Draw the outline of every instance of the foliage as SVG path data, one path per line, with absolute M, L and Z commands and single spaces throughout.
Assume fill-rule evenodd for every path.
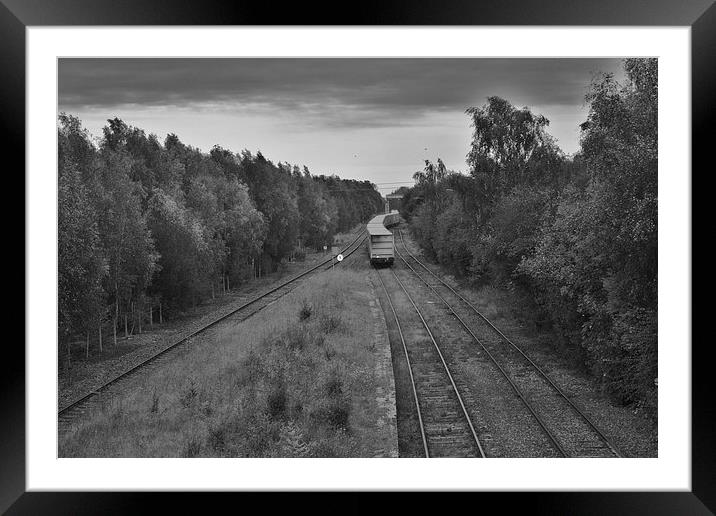
M 479 209 L 483 212 L 489 212 L 492 202 L 518 185 L 542 182 L 558 181 L 563 157 L 554 140 L 545 130 L 550 122 L 543 116 L 534 114 L 527 108 L 517 109 L 503 98 L 492 96 L 487 99 L 487 103 L 481 107 L 470 107 L 465 112 L 470 116 L 473 129 L 473 136 L 470 150 L 467 156 L 467 163 L 485 198 Z
M 154 191 L 150 208 L 150 227 L 156 241 L 158 250 L 162 258 L 162 268 L 154 283 L 155 287 L 169 299 L 175 300 L 181 306 L 195 302 L 204 294 L 208 288 L 212 264 L 211 248 L 200 220 L 180 202 L 158 189 Z
M 540 238 L 539 231 L 541 227 L 542 220 L 548 215 L 550 198 L 547 190 L 526 185 L 517 187 L 497 202 L 490 223 L 492 235 L 486 258 L 492 265 L 491 275 L 496 279 L 503 282 L 511 277 L 512 273 L 522 260 L 533 255 Z
M 227 284 L 236 285 L 266 270 L 274 269 L 283 260 L 305 254 L 304 246 L 318 248 L 331 243 L 336 232 L 348 230 L 382 209 L 382 199 L 372 183 L 341 179 L 336 176 L 312 176 L 308 169 L 269 161 L 260 152 L 235 154 L 216 145 L 208 154 L 181 142 L 176 134 L 168 134 L 162 144 L 157 137 L 116 118 L 110 119 L 95 142 L 77 117 L 63 113 L 58 116 L 58 151 L 59 185 L 58 206 L 60 334 L 64 339 L 97 326 L 99 319 L 140 307 L 149 298 L 162 300 L 167 309 L 188 307 L 223 289 Z
M 59 334 L 67 338 L 73 331 L 88 330 L 91 324 L 99 319 L 105 295 L 102 289 L 102 279 L 108 274 L 101 246 L 95 215 L 78 171 L 75 167 L 61 166 L 58 189 L 58 314 Z
M 454 199 L 450 203 L 447 208 L 440 212 L 435 223 L 436 232 L 433 240 L 434 250 L 437 260 L 446 264 L 453 273 L 459 276 L 463 276 L 468 273 L 471 262 L 470 237 L 472 233 L 472 226 L 465 214 L 461 204 L 458 200 Z
M 97 212 L 97 222 L 104 250 L 109 266 L 109 273 L 105 282 L 105 289 L 116 307 L 128 308 L 132 301 L 140 299 L 148 287 L 155 271 L 159 257 L 154 249 L 154 242 L 149 232 L 141 204 L 144 193 L 140 185 L 132 181 L 128 175 L 131 168 L 132 160 L 126 152 L 102 148 L 96 159 L 99 182 L 95 183 L 95 204 Z
M 490 97 L 483 107 L 466 109 L 473 127 L 473 138 L 467 159 L 470 175 L 449 172 L 426 161 L 425 169 L 415 174 L 415 187 L 403 190 L 402 214 L 425 253 L 457 274 L 479 282 L 507 285 L 533 298 L 573 349 L 579 350 L 586 366 L 604 381 L 605 388 L 627 403 L 635 403 L 654 415 L 656 410 L 657 302 L 657 59 L 625 59 L 626 84 L 620 86 L 610 74 L 594 80 L 586 97 L 590 113 L 581 127 L 581 151 L 567 159 L 546 130 L 550 121 L 526 108 L 518 109 L 500 97 Z
M 628 60 L 624 61 L 629 83 L 620 87 L 608 74 L 593 84 L 587 98 L 590 103 L 589 118 L 582 126 L 582 151 L 590 176 L 590 183 L 584 194 L 565 195 L 560 201 L 556 217 L 543 228 L 543 234 L 534 256 L 522 263 L 519 269 L 533 279 L 538 294 L 560 324 L 585 351 L 588 366 L 605 380 L 607 388 L 626 401 L 640 401 L 647 410 L 655 413 L 655 389 L 657 345 L 656 326 L 657 291 L 657 60 Z M 566 303 L 572 311 L 557 310 Z M 569 321 L 560 313 L 573 315 Z
M 319 250 L 325 245 L 331 242 L 336 230 L 338 222 L 338 211 L 335 203 L 331 201 L 325 185 L 312 180 L 309 171 L 305 168 L 305 175 L 296 174 L 296 181 L 298 185 L 298 205 L 300 216 L 300 233 L 303 244 Z
M 265 216 L 268 228 L 263 247 L 264 252 L 272 259 L 273 263 L 277 263 L 283 258 L 288 256 L 293 248 L 298 236 L 300 223 L 298 207 L 297 190 L 290 171 L 275 165 L 258 152 L 255 156 L 245 150 L 241 155 L 240 168 L 240 173 L 247 185 L 258 210 Z

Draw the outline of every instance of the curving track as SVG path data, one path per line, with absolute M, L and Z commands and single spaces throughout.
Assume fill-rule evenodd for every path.
M 560 455 L 570 457 L 623 457 L 620 451 L 598 427 L 555 383 L 526 353 L 508 338 L 472 304 L 438 276 L 409 251 L 401 231 L 397 231 L 407 258 L 396 249 L 396 255 L 405 265 L 445 306 L 451 315 L 455 317 L 487 355 L 510 385 L 542 429 Z
M 58 426 L 60 431 L 64 430 L 76 419 L 92 408 L 103 396 L 110 394 L 125 381 L 160 365 L 174 352 L 186 345 L 190 340 L 210 328 L 231 317 L 238 317 L 240 322 L 245 320 L 272 304 L 298 287 L 297 281 L 313 273 L 330 270 L 339 264 L 330 257 L 316 265 L 282 282 L 227 313 L 219 316 L 190 333 L 179 338 L 157 353 L 135 365 L 84 396 L 59 409 L 58 414 Z M 357 236 L 341 251 L 345 258 L 349 257 L 362 247 L 367 237 L 363 228 L 357 232 Z

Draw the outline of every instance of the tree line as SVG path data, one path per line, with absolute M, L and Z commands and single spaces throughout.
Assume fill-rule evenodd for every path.
M 215 145 L 208 154 L 181 142 L 175 134 L 168 134 L 163 143 L 155 136 L 115 118 L 108 121 L 100 138 L 94 140 L 77 117 L 63 113 L 58 116 L 58 296 L 59 335 L 61 340 L 101 329 L 101 321 L 110 321 L 116 330 L 122 323 L 122 314 L 139 313 L 149 304 L 160 300 L 165 309 L 182 310 L 250 278 L 274 271 L 283 260 L 301 258 L 307 248 L 319 249 L 332 243 L 335 233 L 344 232 L 382 210 L 383 199 L 369 181 L 345 180 L 336 176 L 312 175 L 307 168 L 268 160 L 259 152 L 236 153 Z
M 590 372 L 601 378 L 606 389 L 627 403 L 633 403 L 655 416 L 657 399 L 657 65 L 657 59 L 626 59 L 623 63 L 626 79 L 622 85 L 609 73 L 592 81 L 585 99 L 589 109 L 587 120 L 581 124 L 580 151 L 568 158 L 547 131 L 549 120 L 524 108 L 518 108 L 499 97 L 489 97 L 485 105 L 466 109 L 474 131 L 467 158 L 468 175 L 449 171 L 440 159 L 436 164 L 426 161 L 424 169 L 414 174 L 415 186 L 397 191 L 404 194 L 401 211 L 425 252 L 458 276 L 477 282 L 506 286 L 538 306 L 537 323 L 551 325 L 562 339 L 561 345 L 576 352 Z

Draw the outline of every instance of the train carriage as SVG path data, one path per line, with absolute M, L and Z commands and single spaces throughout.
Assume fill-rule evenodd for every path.
M 394 244 L 393 233 L 387 228 L 396 224 L 399 222 L 399 212 L 393 209 L 390 213 L 379 215 L 370 220 L 367 225 L 367 229 L 369 238 L 368 243 L 369 247 L 370 263 L 375 266 L 392 266 L 394 259 Z

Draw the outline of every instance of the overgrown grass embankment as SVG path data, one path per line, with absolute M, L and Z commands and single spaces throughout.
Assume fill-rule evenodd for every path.
M 373 296 L 363 273 L 337 270 L 313 279 L 245 322 L 221 327 L 192 344 L 182 355 L 141 379 L 122 396 L 109 401 L 71 432 L 60 437 L 59 456 L 190 457 L 341 457 L 373 456 L 375 451 L 386 446 L 385 430 L 375 423 L 380 417 L 376 393 L 378 383 L 375 346 L 372 319 L 369 303 Z

